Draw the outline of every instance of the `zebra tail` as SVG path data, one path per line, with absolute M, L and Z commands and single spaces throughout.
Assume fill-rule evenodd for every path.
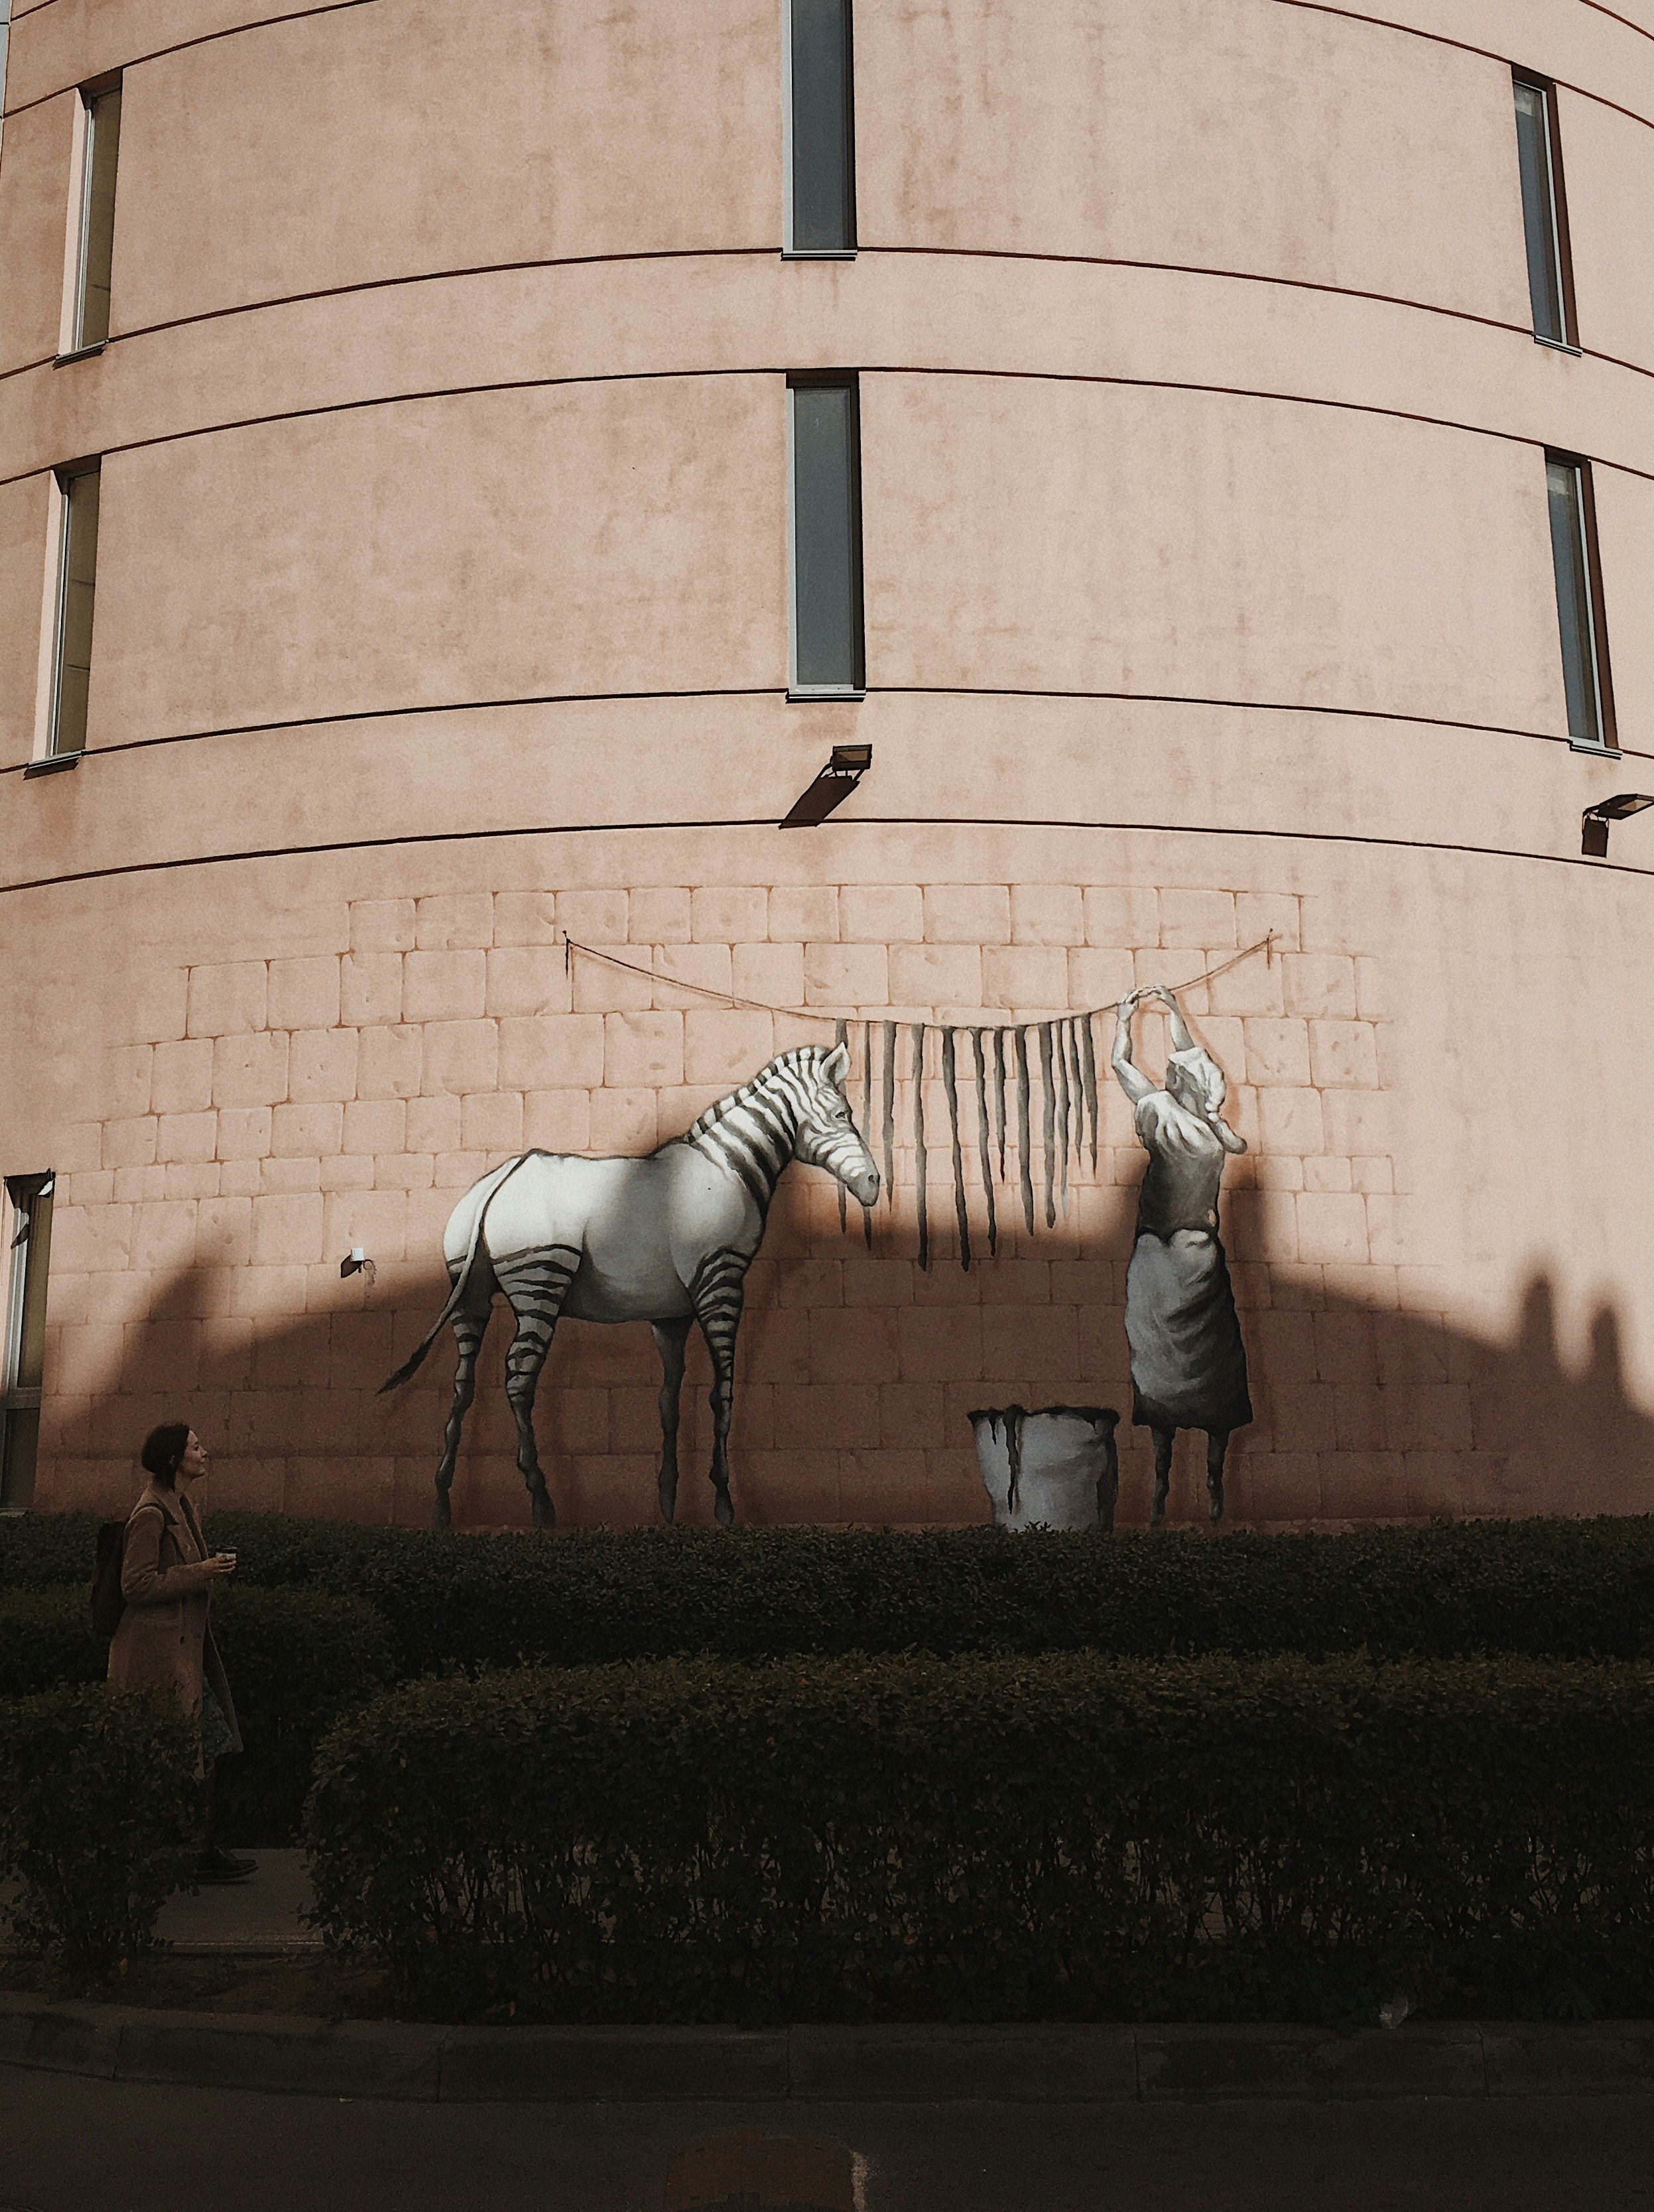
M 377 1395 L 385 1395 L 405 1383 L 423 1363 L 441 1332 L 459 1307 L 470 1278 L 481 1241 L 487 1213 L 495 1194 L 531 1154 L 525 1154 L 512 1163 L 477 1212 L 464 1262 L 453 1284 L 448 1298 L 427 1334 L 404 1363 L 380 1386 Z

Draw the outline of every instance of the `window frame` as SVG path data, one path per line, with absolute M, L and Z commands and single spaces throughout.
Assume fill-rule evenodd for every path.
M 858 252 L 857 192 L 856 187 L 854 0 L 842 0 L 844 20 L 844 61 L 846 98 L 843 126 L 848 244 L 836 247 L 806 247 L 795 245 L 796 158 L 794 110 L 794 0 L 781 0 L 783 221 L 781 254 L 782 259 L 838 261 L 856 259 Z
M 66 259 L 67 288 L 56 366 L 100 355 L 108 343 L 108 331 L 95 338 L 87 337 L 86 318 L 95 164 L 100 141 L 96 111 L 100 101 L 124 94 L 124 72 L 116 70 L 78 86 L 70 228 Z M 112 281 L 112 252 L 115 195 L 118 190 L 119 122 L 115 122 L 115 174 L 110 179 L 111 277 Z
M 1543 103 L 1546 183 L 1549 206 L 1549 249 L 1562 321 L 1562 336 L 1555 337 L 1533 327 L 1534 342 L 1554 350 L 1578 356 L 1578 315 L 1555 82 L 1519 66 L 1512 66 L 1513 93 L 1519 87 L 1539 94 Z M 1527 211 L 1524 195 L 1523 222 L 1525 250 L 1529 247 Z
M 95 474 L 100 483 L 100 514 L 93 541 L 94 623 L 95 619 L 97 534 L 100 526 L 101 455 L 58 465 L 52 472 L 57 505 L 51 660 L 44 753 L 33 765 L 38 769 L 45 763 L 78 763 L 85 750 L 83 727 L 80 745 L 64 749 L 60 744 L 70 574 L 73 484 Z M 88 677 L 91 635 L 88 631 Z
M 788 372 L 786 381 L 786 446 L 788 633 L 787 699 L 793 702 L 857 701 L 866 697 L 866 643 L 859 371 L 848 368 Z M 794 395 L 800 390 L 842 389 L 848 392 L 850 613 L 853 681 L 844 685 L 809 685 L 799 680 L 799 587 L 800 584 L 798 465 Z
M 1570 726 L 1568 740 L 1571 749 L 1598 757 L 1621 757 L 1604 605 L 1602 575 L 1592 471 L 1590 458 L 1559 448 L 1543 448 L 1546 471 L 1547 520 L 1558 610 L 1559 647 L 1563 653 L 1566 695 L 1566 654 L 1563 644 L 1566 620 L 1552 516 L 1550 473 L 1554 467 L 1570 471 L 1573 483 L 1573 514 L 1579 554 L 1579 581 L 1584 599 L 1583 628 L 1590 647 L 1590 678 L 1597 732 L 1596 738 L 1578 737 Z
M 37 1470 L 39 1418 L 44 1394 L 45 1340 L 49 1287 L 50 1248 L 55 1171 L 5 1177 L 6 1206 L 1 1213 L 6 1237 L 6 1307 L 0 1346 L 0 1511 L 13 1514 L 27 1510 L 32 1504 Z M 27 1369 L 39 1369 L 29 1381 Z M 18 1419 L 33 1414 L 33 1422 Z

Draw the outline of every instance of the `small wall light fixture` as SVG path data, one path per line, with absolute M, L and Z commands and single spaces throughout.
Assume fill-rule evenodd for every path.
M 779 827 L 817 826 L 853 792 L 871 764 L 872 744 L 834 745 L 829 763 L 819 772 L 810 787 L 800 796 Z
M 1654 795 L 1624 792 L 1584 810 L 1582 817 L 1582 852 L 1585 856 L 1600 858 L 1607 855 L 1610 823 L 1635 814 L 1654 805 Z
M 363 1248 L 357 1247 L 353 1249 L 341 1262 L 339 1271 L 342 1279 L 361 1272 L 368 1285 L 372 1285 L 376 1279 L 375 1263 L 366 1256 Z

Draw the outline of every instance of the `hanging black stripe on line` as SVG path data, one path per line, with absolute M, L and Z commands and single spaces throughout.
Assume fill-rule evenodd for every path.
M 872 1022 L 863 1022 L 863 1136 L 871 1151 L 873 1133 L 873 1033 Z M 873 1240 L 873 1207 L 863 1206 L 862 1214 L 865 1243 L 867 1249 L 872 1250 Z
M 837 1184 L 837 1199 L 840 1231 L 843 1235 L 847 1224 L 847 1209 L 848 1192 L 842 1179 L 836 1178 Z M 847 1020 L 841 1018 L 835 1023 L 835 1047 L 845 1047 L 848 1054 L 848 1024 Z
M 1030 1125 L 1031 1085 L 1027 1029 L 1019 1026 L 1014 1033 L 1018 1146 L 1020 1188 L 1025 1224 L 1029 1236 L 1034 1235 L 1035 1223 L 1031 1147 Z
M 1053 1079 L 1053 1054 L 1052 1024 L 1048 1022 L 1038 1025 L 1042 1096 L 1042 1133 L 1043 1160 L 1043 1195 L 1046 1226 L 1055 1226 L 1055 1102 Z
M 997 1222 L 983 1034 L 980 1027 L 971 1030 L 978 1118 L 978 1142 L 986 1207 L 988 1243 L 990 1256 L 997 1251 Z
M 970 1262 L 970 1233 L 960 1132 L 956 1065 L 956 1032 L 950 1027 L 942 1029 L 941 1069 L 949 1116 L 955 1205 L 960 1264 L 968 1272 Z
M 927 1207 L 927 1157 L 925 1137 L 924 1105 L 924 1045 L 926 1025 L 922 1023 L 911 1025 L 915 1109 L 915 1176 L 917 1206 L 918 1264 L 921 1270 L 927 1269 L 929 1248 Z

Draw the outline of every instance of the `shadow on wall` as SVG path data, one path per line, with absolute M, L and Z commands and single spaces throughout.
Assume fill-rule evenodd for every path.
M 904 1221 L 884 1216 L 870 1253 L 854 1216 L 842 1240 L 825 1189 L 778 1204 L 767 1248 L 751 1270 L 739 1349 L 731 1463 L 738 1521 L 751 1523 L 968 1524 L 988 1519 L 967 1415 L 978 1406 L 1098 1403 L 1131 1411 L 1122 1302 L 1133 1191 L 1106 1191 L 1107 1215 L 1026 1237 L 1020 1225 L 966 1273 L 946 1249 L 921 1273 Z M 1237 1188 L 1224 1214 L 1257 1417 L 1231 1448 L 1226 1528 L 1321 1525 L 1445 1516 L 1625 1513 L 1654 1510 L 1654 1419 L 1627 1395 L 1616 1314 L 1598 1311 L 1583 1369 L 1563 1360 L 1550 1280 L 1533 1279 L 1509 1340 L 1484 1340 L 1436 1314 L 1387 1310 L 1329 1290 L 1318 1270 L 1272 1268 L 1258 1258 L 1257 1193 Z M 341 1283 L 334 1265 L 309 1271 L 313 1312 L 257 1320 L 226 1312 L 226 1273 L 191 1268 L 170 1276 L 141 1321 L 88 1332 L 87 1347 L 64 1362 L 44 1413 L 39 1506 L 123 1510 L 136 1491 L 136 1448 L 153 1423 L 187 1416 L 214 1449 L 218 1504 L 427 1526 L 453 1364 L 447 1332 L 412 1384 L 387 1397 L 376 1390 L 428 1328 L 445 1291 L 437 1272 L 410 1263 Z M 648 1327 L 563 1323 L 548 1363 L 537 1407 L 541 1455 L 562 1526 L 648 1524 L 655 1519 L 659 1369 Z M 496 1305 L 453 1494 L 457 1527 L 527 1528 L 529 1515 L 502 1387 L 508 1320 Z M 678 1520 L 709 1523 L 708 1364 L 697 1342 L 684 1391 Z M 1146 1522 L 1151 1470 L 1148 1432 L 1122 1425 L 1121 1524 Z M 1180 1436 L 1168 1519 L 1204 1528 L 1203 1440 Z

